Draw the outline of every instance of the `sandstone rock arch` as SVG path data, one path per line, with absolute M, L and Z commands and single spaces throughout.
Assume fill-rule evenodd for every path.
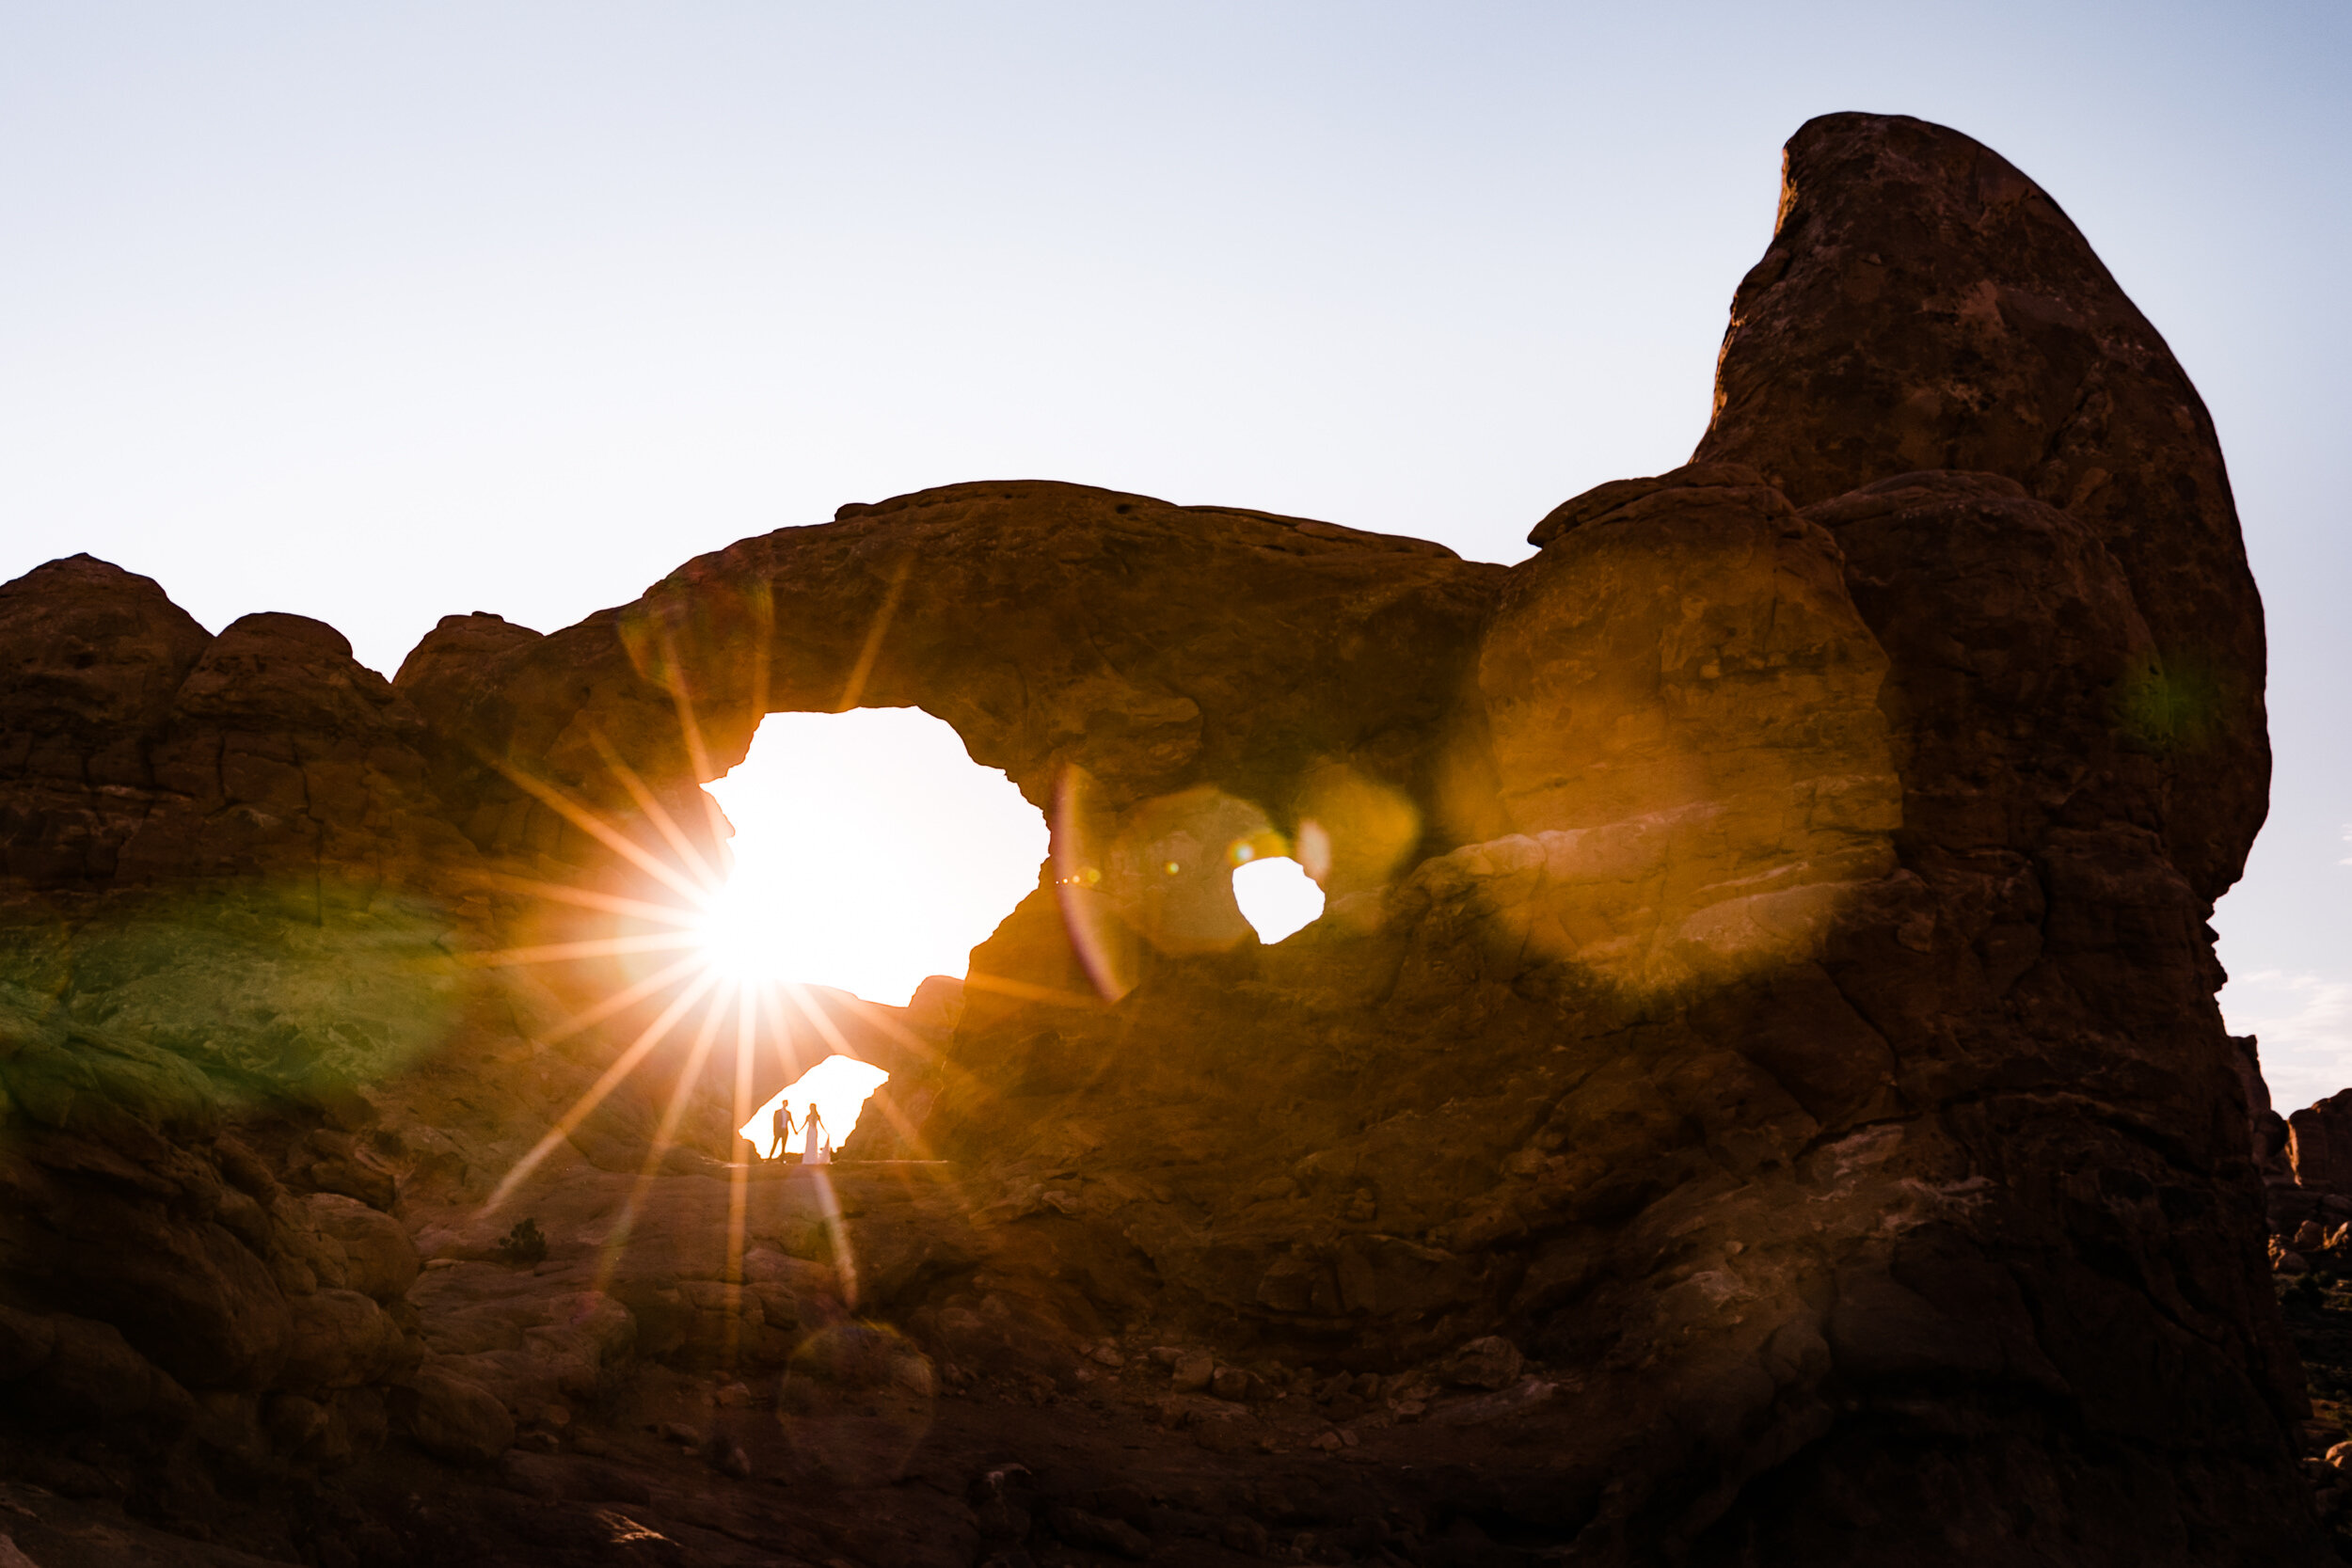
M 707 832 L 693 788 L 740 759 L 762 713 L 859 705 L 915 705 L 954 725 L 977 762 L 1005 770 L 1031 801 L 1073 831 L 1081 815 L 1112 839 L 1133 808 L 1205 788 L 1247 803 L 1263 824 L 1290 827 L 1337 770 L 1411 802 L 1415 844 L 1382 846 L 1378 858 L 1477 835 L 1493 811 L 1479 750 L 1462 717 L 1480 628 L 1504 574 L 1437 546 L 1308 521 L 1042 482 L 963 484 L 856 507 L 831 525 L 780 531 L 689 562 L 633 604 L 542 639 L 486 617 L 450 617 L 412 653 L 394 684 L 435 726 L 443 791 L 465 803 L 460 821 L 487 854 L 564 846 L 569 830 L 501 768 L 572 789 L 628 820 L 639 812 L 611 764 L 628 767 L 680 822 Z M 1225 863 L 1186 863 L 1177 895 L 1204 929 L 1241 930 Z M 1084 989 L 1083 970 L 1032 955 L 1015 964 L 1025 984 Z M 1335 868 L 1341 894 L 1378 875 L 1343 850 Z M 1049 930 L 1041 908 L 1024 924 Z
M 468 620 L 447 622 L 410 656 L 397 685 L 446 734 L 586 788 L 600 770 L 584 736 L 600 731 L 646 779 L 667 785 L 739 761 L 758 713 L 865 705 L 918 705 L 955 725 L 978 761 L 1003 769 L 1041 807 L 1064 766 L 1083 766 L 1120 804 L 1206 781 L 1276 799 L 1317 755 L 1355 755 L 1429 794 L 1436 735 L 1458 692 L 1476 631 L 1503 574 L 1434 545 L 1232 509 L 1174 506 L 1146 498 L 1044 481 L 955 485 L 843 511 L 836 523 L 762 535 L 689 562 L 629 606 L 543 640 L 511 634 L 472 653 Z M 680 735 L 678 704 L 690 705 L 704 736 L 700 765 Z M 485 822 L 485 842 L 510 843 Z

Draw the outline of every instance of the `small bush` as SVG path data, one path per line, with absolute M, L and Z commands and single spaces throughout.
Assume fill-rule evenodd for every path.
M 512 1266 L 521 1267 L 533 1265 L 545 1259 L 548 1251 L 548 1239 L 537 1225 L 534 1217 L 526 1217 L 514 1226 L 496 1246 L 501 1260 Z

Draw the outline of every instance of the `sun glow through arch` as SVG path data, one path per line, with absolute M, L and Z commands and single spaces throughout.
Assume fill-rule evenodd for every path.
M 951 727 L 918 708 L 867 708 L 840 713 L 772 713 L 760 726 L 745 762 L 707 786 L 734 827 L 733 865 L 695 927 L 709 961 L 735 976 L 834 987 L 877 1003 L 902 1006 L 930 974 L 963 975 L 971 950 L 1036 886 L 1049 838 L 1043 816 L 1002 773 L 975 764 Z
M 859 1119 L 861 1104 L 887 1074 L 854 1057 L 844 1024 L 879 1030 L 919 1057 L 932 1050 L 893 1012 L 931 974 L 964 974 L 971 951 L 1037 883 L 1048 843 L 1045 821 L 1003 774 L 974 764 L 952 728 L 916 708 L 770 714 L 744 762 L 708 788 L 709 828 L 734 845 L 715 863 L 611 745 L 592 736 L 608 770 L 639 808 L 634 825 L 549 782 L 493 760 L 510 782 L 649 879 L 640 896 L 498 873 L 487 879 L 506 891 L 612 919 L 604 931 L 474 955 L 483 967 L 607 965 L 624 959 L 639 972 L 534 1037 L 542 1048 L 617 1020 L 648 1021 L 491 1192 L 483 1212 L 496 1212 L 631 1076 L 653 1066 L 675 1075 L 641 1173 L 640 1199 L 671 1149 L 689 1138 L 691 1109 L 707 1069 L 733 1083 L 733 1127 L 755 1130 L 756 1078 L 779 1067 L 793 1083 L 762 1112 L 801 1090 L 812 1055 L 832 1047 L 816 1093 L 836 1148 Z M 674 689 L 689 755 L 704 754 L 692 705 Z M 743 1166 L 738 1163 L 729 1246 L 740 1247 Z M 919 1149 L 915 1128 L 895 1129 Z M 615 1231 L 627 1235 L 635 1200 Z
M 495 871 L 485 879 L 496 888 L 596 915 L 576 936 L 473 955 L 482 967 L 627 965 L 601 993 L 533 1038 L 540 1049 L 619 1020 L 635 1035 L 491 1191 L 481 1212 L 496 1212 L 631 1075 L 654 1067 L 671 1085 L 633 1196 L 607 1244 L 621 1247 L 664 1160 L 678 1145 L 706 1139 L 695 1100 L 722 1079 L 732 1085 L 729 1259 L 740 1256 L 747 1202 L 741 1141 L 769 1152 L 773 1107 L 789 1102 L 796 1117 L 815 1099 L 837 1149 L 887 1072 L 857 1057 L 844 1023 L 877 1029 L 918 1061 L 935 1050 L 897 1014 L 928 975 L 968 976 L 970 952 L 1039 884 L 1049 844 L 1045 818 L 1002 773 L 975 764 L 949 725 L 916 708 L 770 714 L 741 764 L 707 787 L 708 827 L 732 848 L 713 859 L 602 736 L 590 736 L 610 773 L 637 807 L 635 819 L 612 815 L 553 783 L 488 758 L 512 784 L 648 879 L 635 896 Z M 1321 914 L 1322 890 L 1296 863 L 1236 846 L 1234 895 L 1263 942 L 1277 942 Z M 690 701 L 673 686 L 686 751 L 703 768 L 703 741 Z M 790 1085 L 757 1105 L 755 1083 L 771 1067 L 783 1069 Z M 896 1132 L 923 1159 L 920 1131 L 886 1103 Z M 1037 990 L 1055 1005 L 1099 1005 L 1094 997 Z M 823 1164 L 812 1171 L 830 1203 Z
M 1277 943 L 1311 924 L 1322 915 L 1326 904 L 1323 890 L 1299 862 L 1289 857 L 1251 857 L 1234 870 L 1232 880 L 1235 898 L 1245 918 L 1265 944 Z

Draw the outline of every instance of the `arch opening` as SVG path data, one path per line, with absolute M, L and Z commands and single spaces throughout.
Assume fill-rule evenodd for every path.
M 777 1145 L 775 1113 L 783 1108 L 795 1124 L 804 1124 L 811 1105 L 816 1106 L 829 1147 L 837 1152 L 854 1131 L 867 1099 L 891 1076 L 886 1070 L 853 1057 L 836 1053 L 827 1057 L 767 1101 L 739 1129 L 739 1136 L 755 1147 L 761 1157 L 803 1151 L 803 1135 L 795 1132 Z
M 1263 944 L 1276 944 L 1319 918 L 1325 910 L 1326 894 L 1305 865 L 1288 856 L 1253 856 L 1235 868 L 1232 877 L 1233 894 L 1244 916 Z
M 739 979 L 834 987 L 878 1004 L 905 1006 L 927 975 L 963 976 L 970 953 L 1036 884 L 1049 844 L 1045 820 L 1003 773 L 974 762 L 951 725 L 917 708 L 862 708 L 837 713 L 774 713 L 763 720 L 743 763 L 707 786 L 735 829 L 728 877 L 698 927 L 711 961 Z

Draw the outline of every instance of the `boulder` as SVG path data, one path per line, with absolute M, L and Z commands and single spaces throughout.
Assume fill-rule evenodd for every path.
M 508 622 L 494 613 L 478 611 L 471 614 L 443 616 L 405 657 L 390 684 L 436 727 L 446 729 L 451 719 L 501 657 L 537 642 L 543 634 Z
M 515 1444 L 515 1421 L 497 1397 L 475 1382 L 445 1371 L 428 1369 L 418 1372 L 397 1391 L 395 1413 L 418 1446 L 433 1456 L 456 1465 L 491 1465 Z
M 0 869 L 12 882 L 43 887 L 75 886 L 112 876 L 120 848 L 135 831 L 143 812 L 140 793 L 153 783 L 148 750 L 167 720 L 173 698 L 205 650 L 211 637 L 152 580 L 83 554 L 44 564 L 0 589 Z
M 2317 1192 L 2352 1196 L 2352 1090 L 2344 1090 L 2289 1115 L 2286 1156 L 2297 1186 Z
M 47 1354 L 40 1364 L 9 1386 L 9 1407 L 50 1432 L 118 1426 L 136 1419 L 169 1418 L 188 1404 L 188 1396 L 167 1375 L 134 1349 L 112 1323 L 62 1313 L 48 1318 L 40 1332 L 47 1338 Z
M 42 564 L 0 589 L 0 721 L 22 747 L 37 735 L 74 734 L 115 745 L 161 722 L 212 639 L 156 582 L 85 554 Z M 120 784 L 143 782 L 135 772 L 107 780 Z M 12 759 L 21 768 L 30 758 L 22 752 Z
M 1517 1381 L 1524 1360 L 1519 1352 L 1508 1339 L 1499 1336 L 1487 1336 L 1467 1342 L 1445 1362 L 1444 1372 L 1449 1381 L 1460 1386 L 1491 1390 L 1505 1388 Z
M 291 1304 L 292 1330 L 286 1361 L 278 1381 L 282 1386 L 312 1392 L 381 1383 L 409 1360 L 405 1340 L 397 1323 L 370 1297 L 355 1291 L 330 1288 L 294 1298 Z
M 383 1303 L 404 1296 L 417 1277 L 421 1265 L 413 1242 L 399 1222 L 387 1213 L 349 1196 L 327 1192 L 311 1193 L 303 1202 L 312 1225 L 323 1237 L 331 1238 L 341 1252 L 341 1284 Z
M 268 1386 L 285 1363 L 292 1326 L 289 1306 L 265 1263 L 226 1229 L 210 1221 L 192 1221 L 160 1208 L 126 1201 L 103 1191 L 86 1191 L 71 1208 L 68 1227 L 56 1238 L 51 1292 L 116 1325 L 147 1356 L 190 1387 L 262 1388 Z

